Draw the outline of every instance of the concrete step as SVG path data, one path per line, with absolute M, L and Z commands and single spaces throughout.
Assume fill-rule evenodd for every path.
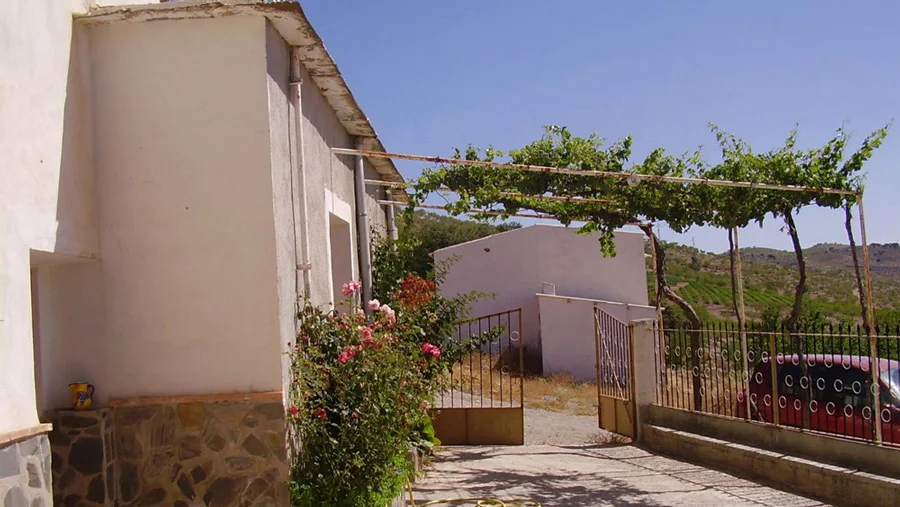
M 893 478 L 819 462 L 688 432 L 655 425 L 642 424 L 641 446 L 669 456 L 720 470 L 738 476 L 764 483 L 792 493 L 810 497 L 834 505 L 851 507 L 874 506 L 900 506 L 900 479 Z M 900 451 L 898 451 L 897 466 L 900 467 Z

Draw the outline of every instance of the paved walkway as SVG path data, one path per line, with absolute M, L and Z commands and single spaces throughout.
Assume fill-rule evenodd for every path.
M 826 505 L 819 502 L 770 488 L 717 471 L 659 456 L 629 445 L 558 446 L 538 445 L 517 447 L 464 447 L 446 448 L 438 452 L 428 476 L 414 485 L 416 503 L 443 498 L 460 497 L 533 498 L 546 506 L 590 507 L 599 506 L 688 506 L 692 507 L 763 506 L 806 507 Z

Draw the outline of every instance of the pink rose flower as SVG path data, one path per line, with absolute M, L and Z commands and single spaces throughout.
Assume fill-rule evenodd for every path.
M 361 282 L 357 281 L 351 281 L 343 284 L 342 289 L 342 294 L 345 296 L 350 296 L 356 292 L 361 288 Z
M 326 419 L 327 417 L 327 413 L 325 409 L 321 407 L 317 407 L 313 412 L 313 416 L 320 419 Z
M 438 358 L 440 356 L 441 352 L 440 348 L 434 345 L 429 343 L 423 344 L 421 349 L 424 354 L 430 355 L 434 358 Z
M 384 315 L 390 325 L 394 325 L 396 322 L 396 314 L 394 310 L 390 308 L 386 303 L 379 308 L 380 312 Z
M 349 362 L 357 353 L 357 349 L 353 347 L 345 347 L 340 353 L 337 360 L 341 364 L 345 364 Z
M 299 413 L 299 409 L 295 406 L 292 405 L 289 409 L 290 414 L 295 416 Z
M 381 304 L 377 299 L 372 299 L 374 300 L 369 301 L 367 305 L 369 309 L 373 311 L 377 311 L 380 308 Z
M 367 326 L 361 326 L 359 329 L 359 335 L 362 340 L 367 340 L 372 338 L 373 337 L 373 333 L 371 328 Z

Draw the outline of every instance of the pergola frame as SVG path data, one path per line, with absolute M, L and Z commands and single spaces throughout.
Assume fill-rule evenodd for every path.
M 874 310 L 871 269 L 866 230 L 862 191 L 839 189 L 726 180 L 649 175 L 629 172 L 620 172 L 589 170 L 579 170 L 546 166 L 470 160 L 455 158 L 384 152 L 358 149 L 331 148 L 332 153 L 339 155 L 351 155 L 377 159 L 406 160 L 438 164 L 460 165 L 495 168 L 509 170 L 561 174 L 574 176 L 616 179 L 638 184 L 645 181 L 755 189 L 789 192 L 799 192 L 826 195 L 856 196 L 859 216 L 860 237 L 863 257 L 865 284 L 865 303 L 867 337 L 870 345 L 870 360 L 872 365 L 877 364 L 877 337 L 875 333 Z M 566 196 L 530 195 L 506 193 L 510 197 L 572 201 L 601 204 L 614 204 L 613 201 L 575 198 Z M 530 218 L 555 220 L 551 215 L 510 214 L 489 210 L 475 210 L 470 213 L 507 216 L 520 216 Z M 367 180 L 366 183 L 374 185 L 405 188 L 413 186 L 405 183 Z M 874 395 L 876 402 L 880 399 L 877 368 L 870 368 L 873 377 Z M 378 200 L 379 204 L 390 206 L 406 206 L 405 202 L 390 200 Z M 876 442 L 880 444 L 882 440 L 881 424 L 875 424 Z M 419 206 L 437 209 L 445 209 L 441 206 L 421 205 Z

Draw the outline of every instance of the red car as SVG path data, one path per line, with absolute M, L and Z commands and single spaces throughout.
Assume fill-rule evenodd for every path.
M 878 359 L 880 399 L 878 413 L 873 414 L 869 391 L 874 392 L 871 381 L 869 357 L 830 354 L 790 355 L 779 354 L 776 358 L 778 385 L 778 399 L 772 400 L 770 357 L 764 357 L 754 368 L 750 381 L 750 414 L 752 419 L 774 423 L 774 408 L 778 407 L 780 425 L 804 427 L 804 412 L 808 412 L 809 429 L 869 440 L 873 438 L 873 416 L 881 425 L 883 442 L 900 446 L 900 360 Z M 743 391 L 738 394 L 737 415 L 746 418 L 746 405 Z M 808 376 L 803 375 L 806 368 Z

